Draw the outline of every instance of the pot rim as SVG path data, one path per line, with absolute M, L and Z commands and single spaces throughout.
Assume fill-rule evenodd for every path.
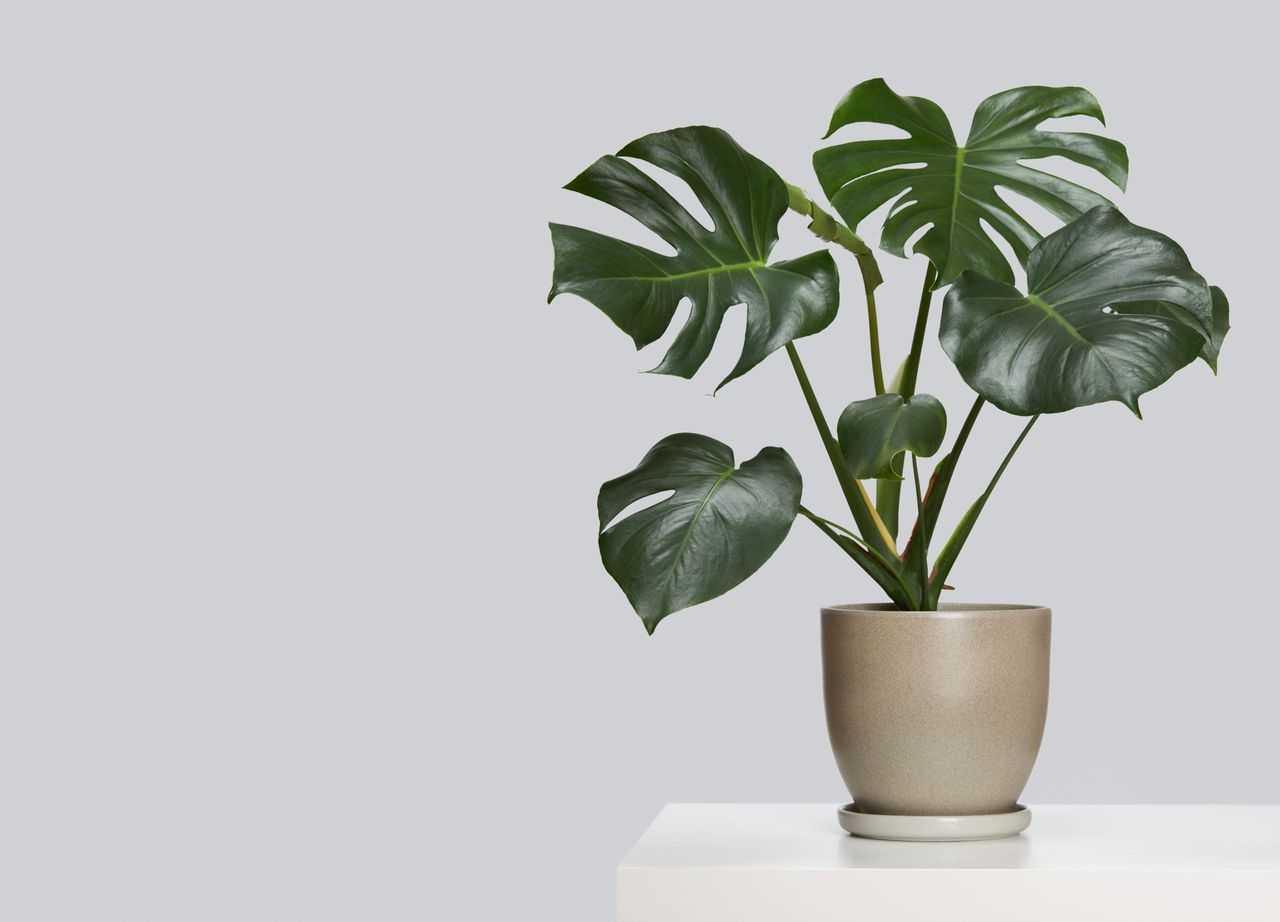
M 911 611 L 898 609 L 892 602 L 868 602 L 864 603 L 849 603 L 825 606 L 821 610 L 822 616 L 892 617 L 901 618 L 955 620 L 989 617 L 1008 618 L 1044 613 L 1051 614 L 1051 609 L 1042 605 L 1007 603 L 970 603 L 956 602 L 942 603 L 937 611 Z

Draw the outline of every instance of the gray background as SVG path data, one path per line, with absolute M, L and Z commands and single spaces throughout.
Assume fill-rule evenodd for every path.
M 1144 401 L 1145 423 L 1113 404 L 1042 421 L 1009 471 L 953 576 L 961 599 L 1049 603 L 1056 613 L 1050 729 L 1026 801 L 1276 802 L 1280 797 L 1273 547 L 1275 342 L 1274 30 L 1246 5 L 1218 1 L 1192 18 L 1169 5 L 985 3 L 869 10 L 857 4 L 557 4 L 512 7 L 373 3 L 7 4 L 0 27 L 4 124 L 3 257 L 0 712 L 0 915 L 7 919 L 609 919 L 614 863 L 664 801 L 840 801 L 843 793 L 826 744 L 819 692 L 817 607 L 875 597 L 874 587 L 804 522 L 755 579 L 724 598 L 671 618 L 649 639 L 595 557 L 594 490 L 670 431 L 705 431 L 749 456 L 766 444 L 786 446 L 806 474 L 806 503 L 835 515 L 840 501 L 786 362 L 776 357 L 711 399 L 743 329 L 736 310 L 709 365 L 694 382 L 637 374 L 654 363 L 582 300 L 542 304 L 550 276 L 549 218 L 645 239 L 628 219 L 557 188 L 595 158 L 646 132 L 700 121 L 721 126 L 787 177 L 817 191 L 807 162 L 841 93 L 866 76 L 941 102 L 963 133 L 978 100 L 1009 85 L 1081 83 L 1095 91 L 1134 162 L 1126 213 L 1175 237 L 1232 297 L 1236 320 L 1217 381 L 1199 364 Z M 869 392 L 861 305 L 852 296 L 831 330 L 800 347 L 829 411 Z M 881 316 L 889 364 L 905 351 L 922 266 L 887 257 Z M 974 496 L 1018 426 L 992 411 L 981 419 L 954 496 Z M 963 415 L 966 392 L 931 337 L 921 384 Z M 780 256 L 814 249 L 800 219 L 786 217 Z

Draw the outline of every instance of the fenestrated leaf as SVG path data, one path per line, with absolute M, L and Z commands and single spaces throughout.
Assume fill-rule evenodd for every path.
M 932 395 L 918 394 L 907 399 L 896 393 L 887 393 L 849 404 L 842 413 L 837 423 L 837 436 L 844 458 L 857 478 L 902 479 L 904 451 L 910 450 L 919 457 L 931 457 L 940 447 L 946 431 L 946 414 L 943 405 Z
M 1177 244 L 1162 234 L 1132 224 L 1111 206 L 1100 206 L 1046 238 L 1031 252 L 1027 266 L 1029 294 L 1022 294 L 1012 286 L 971 272 L 963 273 L 945 297 L 940 328 L 940 342 L 970 387 L 1004 411 L 1020 415 L 1058 412 L 1115 399 L 1138 413 L 1138 397 L 1167 380 L 1174 372 L 1194 360 L 1211 338 L 1213 311 L 1209 288 Z M 1142 312 L 1142 304 L 1158 301 L 1161 309 Z
M 935 288 L 950 284 L 962 271 L 972 270 L 1000 281 L 1013 282 L 1012 268 L 981 222 L 1005 239 L 1022 262 L 1041 235 L 999 195 L 1001 188 L 1022 195 L 1065 222 L 1108 200 L 1092 190 L 1022 163 L 1026 160 L 1059 156 L 1094 169 L 1123 189 L 1129 163 L 1123 144 L 1088 133 L 1041 131 L 1038 126 L 1049 119 L 1085 114 L 1103 122 L 1103 114 L 1092 93 L 1077 87 L 1020 87 L 991 96 L 976 109 L 966 143 L 958 146 L 951 125 L 941 108 L 928 99 L 898 96 L 881 78 L 855 85 L 836 108 L 827 136 L 846 125 L 866 122 L 887 124 L 909 133 L 906 139 L 853 141 L 817 151 L 813 164 L 826 194 L 846 223 L 853 229 L 880 205 L 895 200 L 882 231 L 881 248 L 900 257 L 910 237 L 928 227 L 912 249 L 927 256 L 939 270 Z
M 753 574 L 783 542 L 799 509 L 802 478 L 788 454 L 780 448 L 766 447 L 757 456 L 737 467 L 730 447 L 704 435 L 684 433 L 667 437 L 653 447 L 634 470 L 601 486 L 598 502 L 601 554 L 605 567 L 625 593 L 651 634 L 664 616 L 721 595 Z M 634 502 L 671 490 L 672 495 L 610 525 L 613 519 Z
M 838 276 L 831 254 L 825 250 L 770 265 L 766 261 L 778 237 L 778 222 L 789 205 L 786 183 L 766 164 L 744 151 L 725 131 L 699 125 L 649 135 L 624 147 L 617 156 L 604 156 L 565 187 L 624 210 L 672 245 L 677 252 L 674 257 L 582 228 L 551 224 L 556 261 L 549 300 L 564 292 L 576 293 L 595 305 L 634 340 L 637 350 L 659 339 L 667 329 L 682 298 L 691 300 L 691 314 L 654 372 L 691 378 L 709 356 L 727 310 L 738 303 L 747 305 L 745 341 L 738 362 L 720 386 L 743 374 L 790 341 L 822 330 L 834 319 L 838 304 Z M 687 182 L 715 225 L 709 231 L 662 187 L 624 157 L 648 161 Z

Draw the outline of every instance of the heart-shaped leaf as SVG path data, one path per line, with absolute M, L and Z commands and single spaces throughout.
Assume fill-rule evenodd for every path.
M 1003 188 L 1033 201 L 1065 222 L 1108 200 L 1087 188 L 1026 165 L 1021 161 L 1058 156 L 1092 168 L 1123 189 L 1127 179 L 1128 159 L 1123 144 L 1088 133 L 1041 131 L 1039 125 L 1049 119 L 1083 114 L 1103 121 L 1103 113 L 1092 93 L 1077 87 L 1018 87 L 987 98 L 976 110 L 966 143 L 959 147 L 944 111 L 929 99 L 899 96 L 880 78 L 856 85 L 836 108 L 827 136 L 846 125 L 868 122 L 895 126 L 910 135 L 905 139 L 853 141 L 817 151 L 813 164 L 826 194 L 846 223 L 853 229 L 877 207 L 895 199 L 882 231 L 881 248 L 900 257 L 910 237 L 928 227 L 912 249 L 927 256 L 939 270 L 935 288 L 951 283 L 962 271 L 972 270 L 1000 281 L 1013 282 L 1012 269 L 983 224 L 1006 240 L 1021 262 L 1041 235 L 999 195 Z
M 747 305 L 745 341 L 738 362 L 720 386 L 743 374 L 790 341 L 822 330 L 834 319 L 838 304 L 838 275 L 831 255 L 826 250 L 769 265 L 766 261 L 778 237 L 777 224 L 789 205 L 786 183 L 768 166 L 745 151 L 724 131 L 699 125 L 649 135 L 624 147 L 617 156 L 604 156 L 565 187 L 620 208 L 671 244 L 677 252 L 673 257 L 582 228 L 551 224 L 556 259 L 550 299 L 566 291 L 580 295 L 600 309 L 641 348 L 663 336 L 683 298 L 691 300 L 691 314 L 654 372 L 691 378 L 709 356 L 727 310 L 738 303 Z M 673 174 L 688 184 L 715 224 L 709 231 L 663 188 L 625 157 L 647 161 Z
M 721 595 L 753 574 L 781 544 L 798 512 L 802 486 L 801 476 L 791 458 L 782 448 L 768 447 L 738 468 L 731 448 L 707 436 L 685 433 L 668 436 L 653 447 L 634 470 L 603 485 L 599 493 L 600 549 L 605 567 L 625 593 L 650 633 L 666 615 Z M 628 505 L 666 491 L 675 491 L 662 501 L 610 524 Z
M 837 424 L 838 440 L 845 459 L 856 478 L 902 479 L 904 451 L 910 450 L 919 457 L 930 457 L 940 449 L 946 430 L 946 414 L 943 405 L 932 395 L 918 394 L 906 399 L 898 393 L 887 393 L 849 404 L 842 413 Z
M 1114 399 L 1138 413 L 1138 397 L 1167 380 L 1174 372 L 1194 360 L 1212 339 L 1213 309 L 1209 288 L 1177 244 L 1160 233 L 1133 225 L 1112 207 L 1102 205 L 1045 238 L 1030 254 L 1027 267 L 1029 293 L 1024 295 L 1011 285 L 970 272 L 963 273 L 945 297 L 940 328 L 941 344 L 968 384 L 984 398 L 1007 412 L 1020 415 L 1058 412 Z

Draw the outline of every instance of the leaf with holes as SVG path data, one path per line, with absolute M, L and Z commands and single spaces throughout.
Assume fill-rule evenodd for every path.
M 1090 133 L 1043 131 L 1038 127 L 1048 119 L 1082 115 L 1103 121 L 1102 111 L 1092 93 L 1077 87 L 1018 87 L 987 98 L 976 110 L 965 145 L 958 145 L 949 120 L 939 106 L 928 99 L 898 96 L 881 78 L 855 85 L 836 108 L 827 135 L 855 123 L 880 123 L 901 129 L 909 135 L 906 139 L 853 141 L 818 150 L 813 163 L 826 195 L 852 229 L 880 206 L 893 201 L 881 235 L 881 248 L 900 257 L 910 237 L 927 227 L 912 249 L 928 257 L 939 271 L 935 288 L 947 285 L 967 269 L 1010 284 L 1014 279 L 1012 268 L 986 228 L 1003 238 L 1022 263 L 1041 235 L 999 195 L 1002 189 L 1038 204 L 1065 223 L 1108 200 L 1088 188 L 1025 165 L 1022 161 L 1058 156 L 1094 169 L 1122 189 L 1127 181 L 1128 159 L 1123 144 Z
M 605 567 L 625 593 L 650 634 L 666 615 L 716 597 L 749 578 L 774 552 L 787 535 L 798 512 L 802 486 L 801 476 L 788 454 L 780 448 L 766 447 L 755 457 L 736 467 L 732 449 L 717 440 L 699 434 L 683 433 L 667 437 L 654 446 L 633 471 L 602 485 L 599 496 L 600 550 Z M 629 505 L 666 491 L 675 491 L 660 502 L 613 522 Z
M 930 457 L 940 449 L 946 430 L 946 413 L 942 404 L 932 395 L 918 394 L 906 399 L 898 393 L 886 393 L 872 398 L 853 402 L 842 412 L 837 425 L 837 436 L 844 457 L 856 478 L 902 479 L 903 455 L 908 449 L 919 457 Z
M 940 332 L 941 344 L 968 384 L 984 398 L 1007 412 L 1022 415 L 1059 412 L 1105 401 L 1118 400 L 1138 414 L 1138 397 L 1167 380 L 1177 370 L 1193 361 L 1213 339 L 1214 319 L 1210 289 L 1175 242 L 1157 232 L 1133 225 L 1112 207 L 1102 205 L 1042 240 L 1031 253 L 1027 266 L 1029 294 L 1023 294 L 1009 284 L 966 271 L 944 298 Z
M 632 338 L 637 350 L 657 340 L 667 330 L 682 299 L 691 301 L 690 315 L 654 372 L 691 378 L 709 356 L 727 309 L 739 303 L 747 306 L 745 342 L 737 364 L 719 386 L 739 377 L 789 341 L 821 331 L 834 319 L 838 304 L 838 277 L 832 256 L 825 250 L 769 265 L 766 261 L 778 237 L 778 222 L 788 206 L 788 192 L 782 179 L 766 164 L 744 151 L 726 132 L 699 125 L 648 135 L 624 147 L 617 156 L 604 156 L 565 187 L 605 202 L 631 215 L 676 248 L 674 257 L 582 228 L 551 224 L 555 262 L 550 300 L 564 292 L 576 293 L 595 305 Z M 662 168 L 687 183 L 716 226 L 709 231 L 655 181 L 625 158 L 636 158 Z

